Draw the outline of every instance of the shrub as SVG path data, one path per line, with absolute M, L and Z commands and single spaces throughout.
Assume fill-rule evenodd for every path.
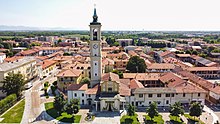
M 56 87 L 55 86 L 51 86 L 51 90 L 53 95 L 56 96 L 55 90 L 56 92 Z
M 49 82 L 48 81 L 44 83 L 44 87 L 49 87 Z
M 0 113 L 2 113 L 10 107 L 16 102 L 14 101 L 18 99 L 17 98 L 16 94 L 12 94 L 6 97 L 0 101 Z

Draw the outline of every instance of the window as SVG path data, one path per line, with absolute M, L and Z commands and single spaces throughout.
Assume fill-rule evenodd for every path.
M 90 93 L 88 96 L 89 97 L 91 97 Z
M 69 78 L 72 80 L 70 81 L 73 81 L 73 77 Z
M 97 63 L 94 64 L 97 65 Z
M 139 98 L 143 98 L 143 94 L 139 94 Z
M 84 100 L 82 100 L 82 105 L 84 105 Z
M 171 97 L 174 97 L 174 93 L 173 94 L 172 92 Z
M 77 94 L 75 92 L 74 96 L 77 97 Z
M 151 104 L 151 101 L 149 101 L 149 104 Z
M 200 93 L 198 93 L 198 97 L 200 97 Z
M 170 97 L 170 94 L 166 94 L 166 97 Z
M 157 94 L 157 97 L 161 97 L 161 94 Z
M 112 92 L 112 88 L 108 88 L 108 92 Z
M 157 101 L 158 106 L 161 102 L 162 101 Z
M 61 78 L 61 81 L 63 81 L 63 78 Z
M 84 97 L 84 93 L 82 93 L 82 97 Z
M 97 56 L 97 54 L 93 55 L 96 56 Z
M 166 100 L 166 104 L 169 104 L 169 100 Z
M 148 94 L 148 97 L 152 97 L 153 95 L 152 94 Z
M 185 93 L 183 93 L 183 97 L 185 97 Z

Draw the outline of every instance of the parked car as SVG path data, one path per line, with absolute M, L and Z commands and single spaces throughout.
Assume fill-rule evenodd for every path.
M 30 89 L 33 85 L 32 82 L 30 82 L 24 85 L 25 90 L 26 89 Z

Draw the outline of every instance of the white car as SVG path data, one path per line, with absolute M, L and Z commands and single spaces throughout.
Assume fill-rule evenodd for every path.
M 30 82 L 24 85 L 25 90 L 26 89 L 28 89 L 32 87 L 33 86 L 32 82 Z

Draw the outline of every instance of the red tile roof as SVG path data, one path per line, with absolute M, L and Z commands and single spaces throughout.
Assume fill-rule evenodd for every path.
M 107 73 L 103 74 L 102 79 L 102 81 L 109 81 L 109 79 L 112 81 L 119 81 L 119 76 L 117 74 L 110 72 L 111 73 Z
M 57 73 L 57 77 L 79 77 L 82 72 L 82 70 L 74 69 L 68 69 L 61 71 L 58 75 Z
M 70 84 L 72 85 L 68 86 L 67 90 L 72 91 L 86 91 L 88 88 L 88 84 Z
M 98 84 L 96 85 L 92 88 L 87 89 L 85 93 L 88 94 L 93 94 L 94 95 L 98 93 L 100 89 L 100 85 Z
M 49 60 L 44 60 L 44 61 L 40 63 L 42 67 L 43 70 L 57 63 L 55 62 L 57 61 Z
M 145 87 L 143 86 L 142 83 L 135 79 L 132 79 L 130 82 L 130 89 L 143 88 Z

